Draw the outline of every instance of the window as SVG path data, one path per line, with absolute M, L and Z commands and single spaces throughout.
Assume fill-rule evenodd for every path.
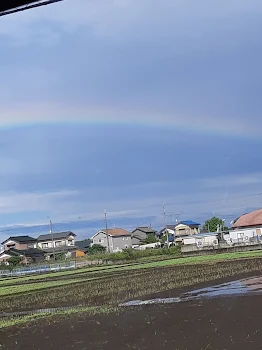
M 48 248 L 48 243 L 42 243 L 42 248 Z
M 8 250 L 10 248 L 15 248 L 16 245 L 14 244 L 11 244 L 7 245 Z
M 104 243 L 104 239 L 99 239 L 98 242 L 100 243 Z
M 55 244 L 56 247 L 62 246 L 62 241 L 56 241 Z

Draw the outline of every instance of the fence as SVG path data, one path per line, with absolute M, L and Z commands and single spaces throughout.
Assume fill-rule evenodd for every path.
M 185 245 L 181 246 L 181 252 L 183 256 L 196 255 L 201 255 L 212 254 L 230 252 L 251 251 L 252 250 L 262 250 L 262 243 L 257 241 L 257 240 L 250 239 L 249 241 L 243 242 L 236 240 L 230 244 L 227 244 L 229 243 L 223 241 L 216 245 L 207 245 L 203 244 L 202 246 L 198 246 L 195 244 L 189 245 Z
M 33 266 L 24 267 L 13 269 L 12 271 L 8 270 L 0 270 L 0 277 L 14 277 L 31 274 L 39 274 L 49 272 L 54 272 L 68 269 L 72 269 L 76 268 L 76 264 L 75 261 L 71 261 L 71 262 L 55 264 L 49 264 Z

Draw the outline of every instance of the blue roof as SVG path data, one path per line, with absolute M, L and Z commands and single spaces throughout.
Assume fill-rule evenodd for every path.
M 200 224 L 196 222 L 189 220 L 184 220 L 182 221 L 181 221 L 177 224 L 183 224 L 189 226 L 200 226 Z

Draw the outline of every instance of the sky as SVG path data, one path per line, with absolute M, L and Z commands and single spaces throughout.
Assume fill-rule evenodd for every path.
M 226 224 L 243 213 L 262 207 L 262 164 L 261 160 L 262 54 L 261 40 L 262 20 L 262 3 L 258 0 L 223 0 L 214 3 L 207 0 L 66 0 L 62 2 L 0 18 L 1 74 L 0 97 L 0 239 L 10 235 L 47 233 L 49 218 L 53 221 L 55 230 L 74 230 L 80 239 L 88 237 L 104 226 L 103 216 L 106 208 L 109 227 L 120 226 L 132 231 L 137 225 L 161 228 L 164 224 L 162 203 L 165 203 L 168 225 L 181 220 L 193 220 L 201 223 L 214 215 L 226 220 Z

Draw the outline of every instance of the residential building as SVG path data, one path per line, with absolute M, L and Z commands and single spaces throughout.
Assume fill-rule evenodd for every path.
M 72 258 L 83 257 L 86 255 L 84 251 L 81 249 L 75 246 L 59 246 L 61 247 L 47 248 L 43 250 L 46 260 L 55 259 L 55 260 L 59 260 L 65 258 Z
M 10 249 L 1 252 L 0 255 L 0 262 L 3 262 L 8 261 L 9 258 L 14 257 L 21 257 L 21 263 L 24 264 L 35 263 L 43 261 L 45 260 L 44 252 L 39 249 L 33 248 L 26 249 L 24 250 L 12 248 L 8 248 Z
M 66 231 L 68 232 L 62 232 L 50 234 L 40 235 L 37 240 L 37 246 L 41 249 L 45 250 L 54 248 L 71 247 L 75 247 L 75 240 L 76 234 L 70 231 Z
M 166 234 L 166 232 L 170 235 L 175 235 L 176 225 L 166 225 L 166 227 L 165 227 L 158 232 L 157 235 L 160 238 Z
M 242 229 L 253 228 L 257 229 L 256 234 L 260 234 L 262 233 L 261 228 L 262 230 L 262 209 L 259 209 L 252 212 L 244 214 L 237 219 L 235 221 L 232 226 L 233 229 Z
M 84 239 L 86 240 L 79 241 L 75 241 L 75 246 L 80 249 L 86 254 L 88 252 L 88 248 L 89 248 L 92 242 L 92 240 L 90 239 Z
M 178 243 L 182 242 L 182 238 L 186 236 L 191 235 L 198 234 L 200 225 L 199 223 L 189 220 L 183 220 L 185 221 L 181 221 L 174 225 L 168 225 L 165 227 L 160 231 L 159 230 L 158 236 L 161 237 L 167 232 L 169 236 L 171 236 L 173 241 L 177 243 Z
M 132 231 L 131 236 L 132 246 L 135 246 L 140 244 L 150 235 L 156 236 L 157 235 L 157 231 L 150 227 L 137 227 L 136 229 Z
M 206 233 L 198 233 L 193 235 L 189 235 L 182 238 L 183 244 L 186 245 L 194 245 L 200 248 L 204 247 L 208 247 L 217 246 L 218 244 L 218 233 L 216 232 L 208 232 Z
M 27 235 L 25 236 L 12 236 L 7 239 L 3 242 L 1 243 L 3 246 L 4 251 L 6 251 L 12 248 L 19 250 L 24 250 L 32 248 L 36 248 L 37 242 L 37 240 Z
M 175 235 L 176 237 L 180 237 L 190 235 L 198 234 L 200 225 L 199 223 L 189 220 L 184 220 L 186 221 L 181 221 L 177 223 L 175 230 Z
M 98 244 L 105 247 L 107 251 L 112 252 L 118 252 L 123 250 L 124 249 L 132 247 L 131 234 L 131 233 L 124 229 L 120 228 L 115 228 L 111 229 L 103 229 L 99 231 L 94 235 L 91 237 L 92 241 L 92 245 L 97 244 Z
M 231 230 L 223 234 L 223 239 L 230 245 L 235 244 L 239 244 L 243 243 L 248 244 L 252 242 L 253 243 L 260 243 L 262 239 L 261 232 L 261 228 L 260 228 L 252 227 L 254 228 L 238 229 Z

